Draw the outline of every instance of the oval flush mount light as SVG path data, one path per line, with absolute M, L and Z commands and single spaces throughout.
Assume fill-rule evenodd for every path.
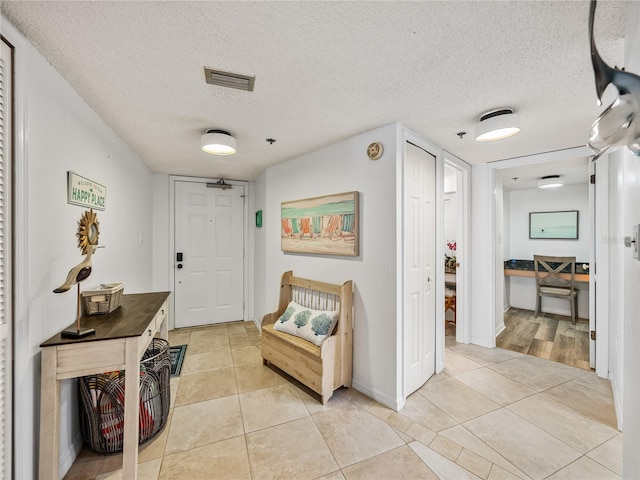
M 544 189 L 555 188 L 563 186 L 564 184 L 563 180 L 561 179 L 559 175 L 550 175 L 542 177 L 538 181 L 538 188 Z
M 236 153 L 236 139 L 228 132 L 223 130 L 209 129 L 201 138 L 201 147 L 204 152 L 216 155 L 231 155 Z
M 513 109 L 509 108 L 504 108 L 485 113 L 481 116 L 480 121 L 475 127 L 475 133 L 476 141 L 481 142 L 486 142 L 504 139 L 512 136 L 520 132 L 520 120 L 518 115 L 513 113 Z

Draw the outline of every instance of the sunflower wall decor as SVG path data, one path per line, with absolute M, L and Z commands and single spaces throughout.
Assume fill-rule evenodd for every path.
M 78 246 L 81 250 L 83 255 L 87 254 L 90 247 L 98 244 L 99 232 L 99 224 L 96 213 L 92 210 L 85 211 L 78 223 L 78 230 L 76 235 L 78 238 Z

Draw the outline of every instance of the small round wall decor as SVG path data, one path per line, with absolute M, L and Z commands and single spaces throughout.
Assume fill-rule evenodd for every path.
M 99 224 L 96 213 L 91 209 L 86 211 L 85 211 L 78 223 L 78 230 L 76 234 L 78 238 L 78 246 L 81 250 L 83 255 L 87 255 L 91 246 L 95 246 L 98 245 L 99 231 Z
M 376 160 L 380 158 L 382 156 L 383 152 L 383 146 L 382 144 L 378 142 L 374 142 L 369 145 L 367 151 L 368 156 L 372 160 Z

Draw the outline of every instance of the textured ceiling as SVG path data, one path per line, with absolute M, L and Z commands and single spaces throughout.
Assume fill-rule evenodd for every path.
M 565 185 L 585 184 L 589 182 L 589 158 L 585 157 L 578 157 L 560 161 L 554 161 L 501 169 L 497 170 L 498 174 L 502 176 L 503 182 L 503 187 L 507 190 L 519 190 L 537 188 L 538 180 L 544 176 L 555 175 L 560 176 Z
M 399 123 L 472 164 L 585 145 L 591 125 L 603 108 L 597 106 L 588 42 L 588 1 L 499 1 L 357 2 L 133 1 L 1 1 L 1 13 L 18 28 L 115 132 L 156 172 L 252 180 L 267 166 L 394 121 Z M 622 65 L 626 19 L 629 1 L 600 1 L 596 16 L 596 40 L 602 56 L 610 65 Z M 504 106 L 513 107 L 522 117 L 522 133 L 501 142 L 478 144 L 473 139 L 473 126 L 483 112 Z M 228 129 L 238 140 L 238 153 L 231 157 L 214 157 L 199 150 L 200 135 L 208 128 Z M 256 76 L 254 92 L 231 90 L 205 84 L 204 66 Z M 470 132 L 460 140 L 456 135 L 458 131 Z M 264 140 L 270 137 L 278 140 L 271 146 Z

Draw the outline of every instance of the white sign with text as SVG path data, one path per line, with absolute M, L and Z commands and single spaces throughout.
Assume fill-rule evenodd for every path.
M 105 210 L 106 206 L 106 187 L 100 184 L 79 175 L 70 171 L 68 173 L 68 203 L 98 210 Z

